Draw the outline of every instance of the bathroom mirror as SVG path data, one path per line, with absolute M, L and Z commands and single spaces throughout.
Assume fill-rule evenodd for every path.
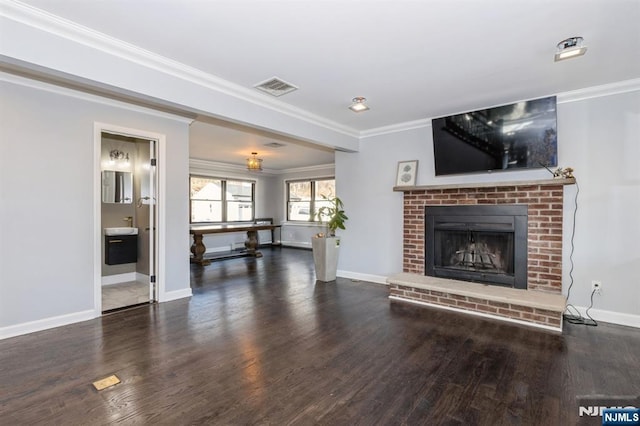
M 128 204 L 133 202 L 133 183 L 132 172 L 114 171 L 106 170 L 102 172 L 102 203 L 119 203 Z

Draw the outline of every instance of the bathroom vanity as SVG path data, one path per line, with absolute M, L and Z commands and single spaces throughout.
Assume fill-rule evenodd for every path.
M 124 228 L 105 228 L 105 264 L 110 265 L 115 265 L 131 263 L 136 263 L 138 258 L 138 241 L 137 228 Z

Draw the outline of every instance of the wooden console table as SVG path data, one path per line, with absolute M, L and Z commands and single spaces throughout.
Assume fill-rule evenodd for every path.
M 203 266 L 211 263 L 211 261 L 203 257 L 206 250 L 202 237 L 206 234 L 229 233 L 246 231 L 248 237 L 245 241 L 246 255 L 256 257 L 262 257 L 262 253 L 256 250 L 259 244 L 257 231 L 262 230 L 272 230 L 282 225 L 264 224 L 243 224 L 241 225 L 195 225 L 190 227 L 190 232 L 193 236 L 193 243 L 191 247 L 191 253 L 193 254 L 192 263 L 196 263 Z

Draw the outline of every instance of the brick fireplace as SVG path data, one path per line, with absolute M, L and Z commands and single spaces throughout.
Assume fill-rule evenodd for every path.
M 428 186 L 397 187 L 393 190 L 404 192 L 403 273 L 389 279 L 391 298 L 447 307 L 484 315 L 540 325 L 547 328 L 561 329 L 561 315 L 564 310 L 564 299 L 561 294 L 562 286 L 563 185 L 574 184 L 574 179 L 552 179 L 539 181 Z M 525 206 L 528 214 L 527 221 L 526 290 L 508 288 L 486 289 L 486 285 L 425 276 L 425 211 L 429 206 L 484 205 L 501 205 Z M 410 282 L 415 281 L 417 286 L 411 287 Z

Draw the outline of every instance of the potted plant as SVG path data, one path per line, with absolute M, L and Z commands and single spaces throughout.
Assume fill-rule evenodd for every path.
M 317 280 L 325 282 L 334 281 L 336 277 L 340 240 L 335 234 L 336 229 L 340 229 L 345 230 L 345 221 L 349 218 L 345 215 L 343 202 L 337 197 L 327 197 L 323 195 L 323 199 L 327 201 L 329 205 L 326 205 L 318 209 L 315 215 L 320 223 L 326 223 L 327 232 L 316 234 L 312 239 L 312 246 Z

